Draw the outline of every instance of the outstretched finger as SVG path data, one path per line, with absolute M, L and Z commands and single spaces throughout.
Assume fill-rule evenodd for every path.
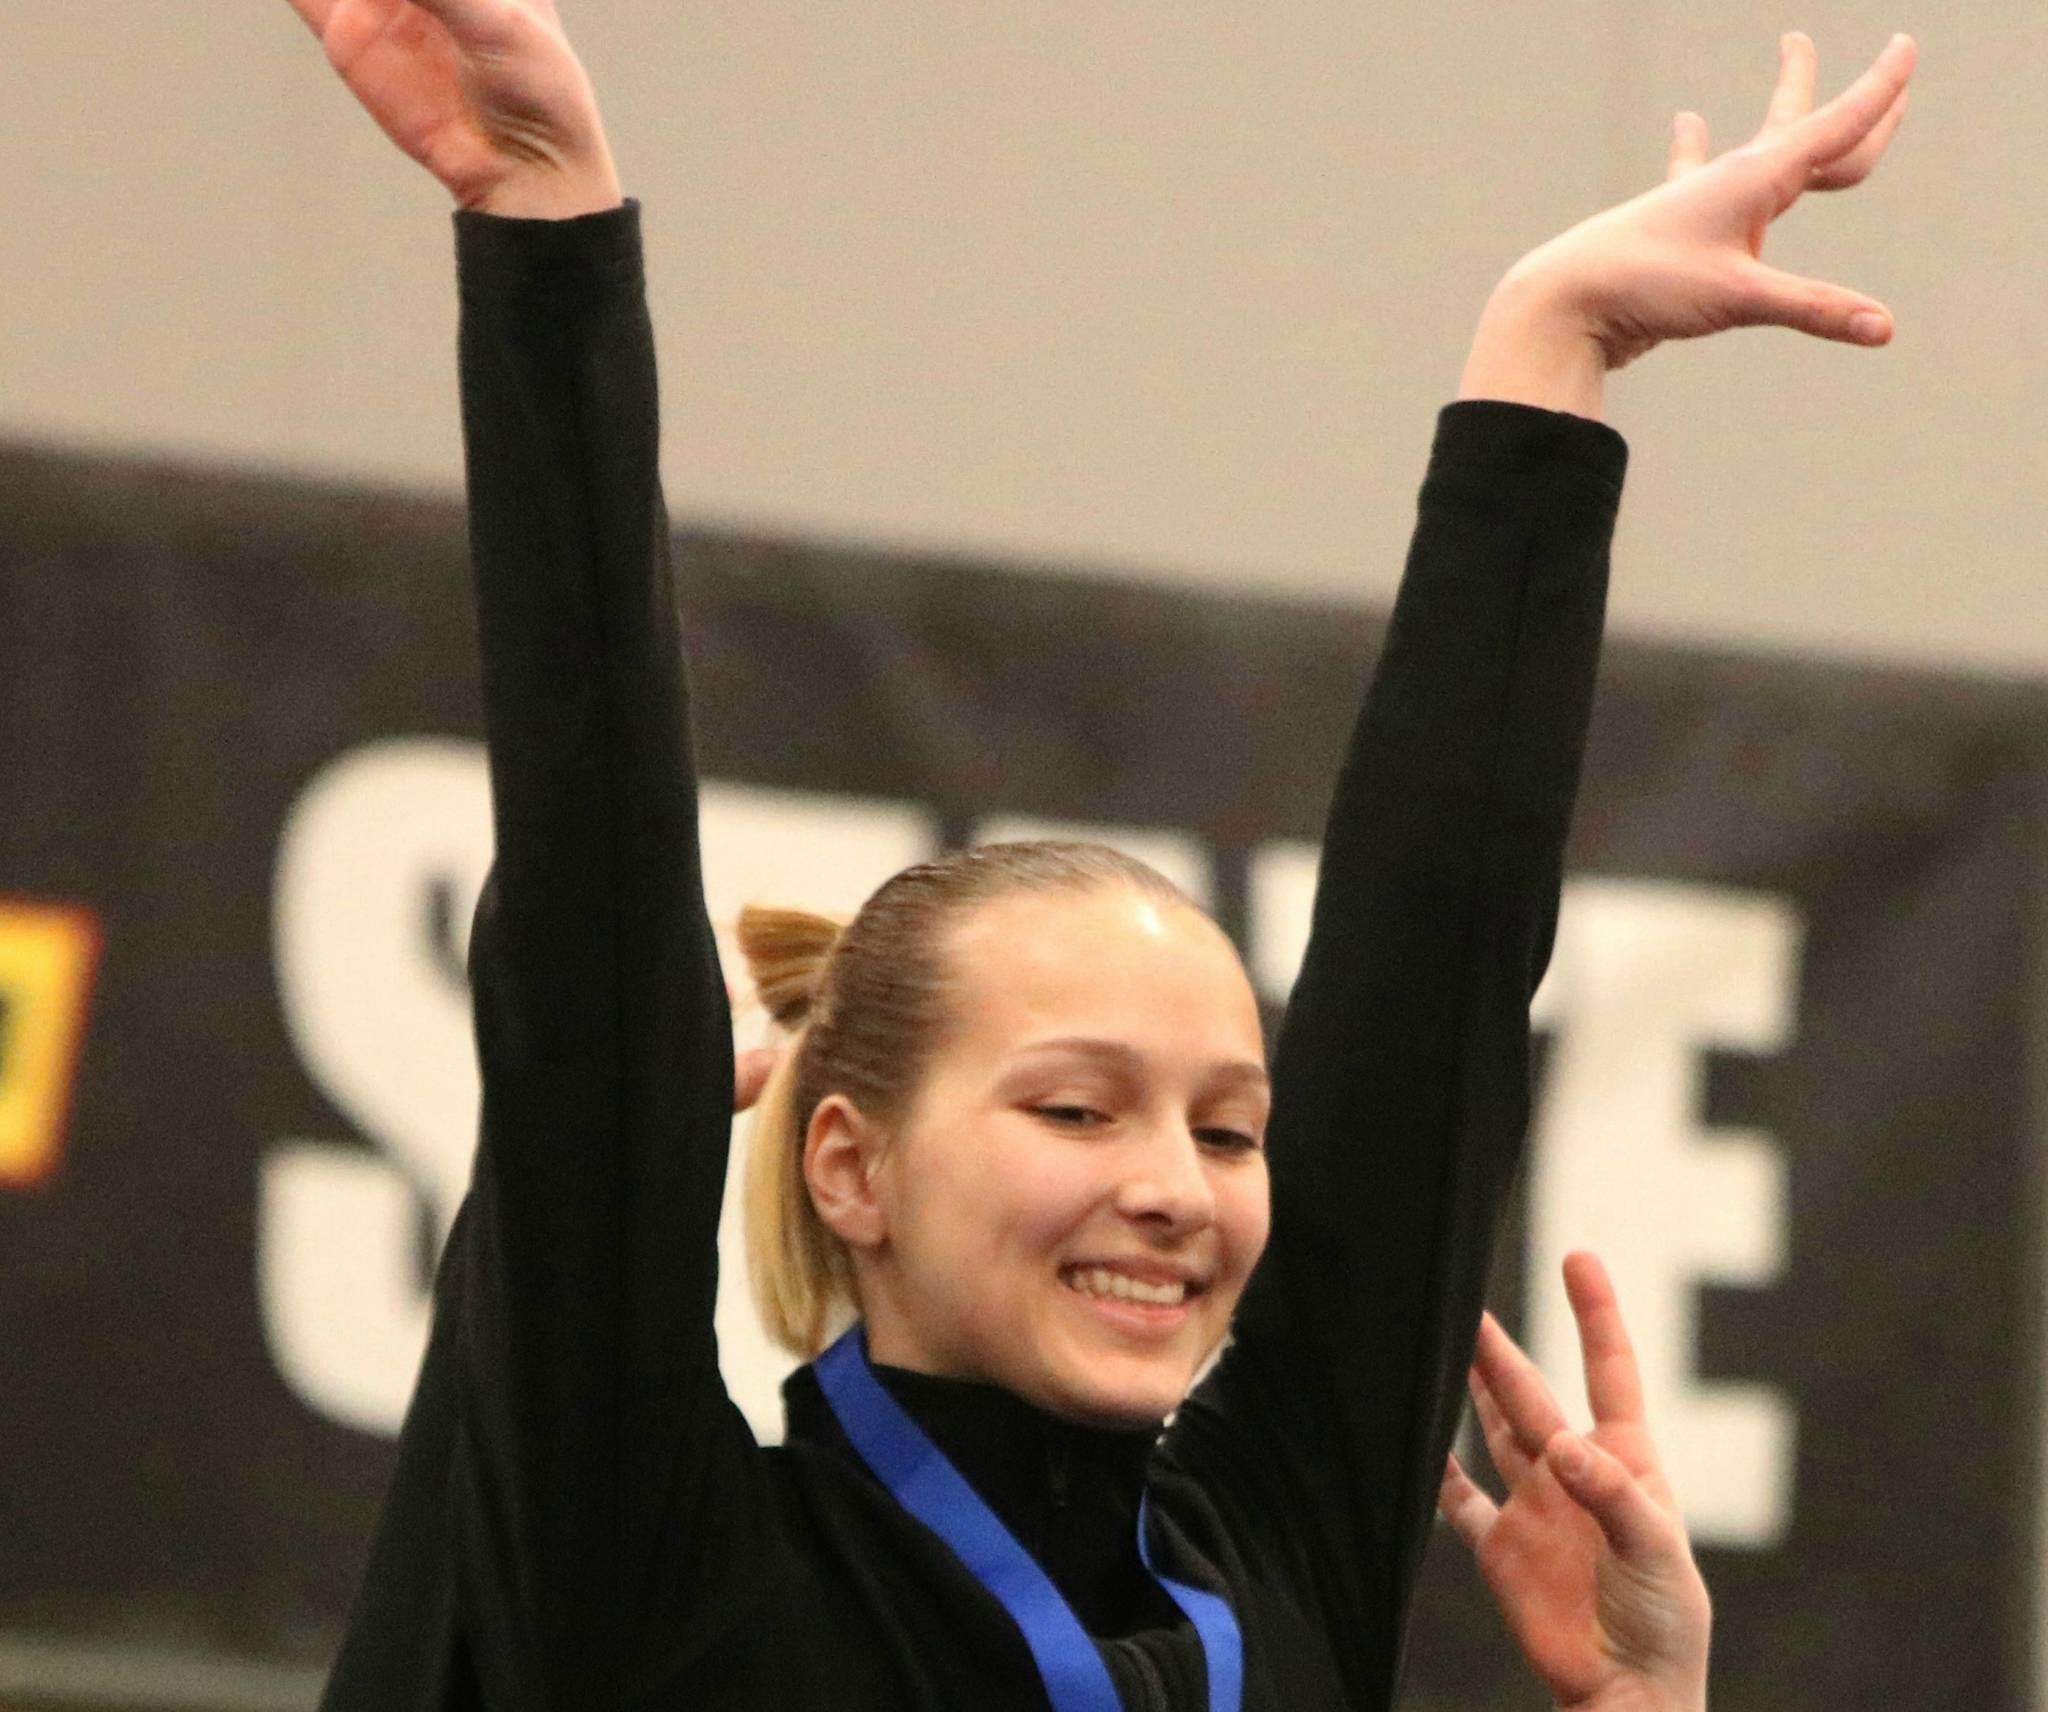
M 1776 270 L 1755 262 L 1746 269 L 1747 275 L 1736 306 L 1739 324 L 1782 326 L 1833 341 L 1875 347 L 1889 343 L 1894 327 L 1890 311 L 1875 299 L 1823 282 Z
M 1468 1388 L 1488 1453 L 1496 1469 L 1511 1490 L 1519 1488 L 1533 1466 L 1533 1457 L 1519 1445 L 1500 1405 L 1476 1365 L 1468 1373 Z
M 1488 1313 L 1483 1316 L 1475 1352 L 1475 1362 L 1485 1386 L 1497 1401 L 1515 1443 L 1528 1457 L 1537 1458 L 1552 1435 L 1566 1425 L 1562 1412 L 1538 1368 Z
M 1840 95 L 1784 134 L 1784 140 L 1806 167 L 1805 178 L 1814 169 L 1829 166 L 1855 149 L 1881 122 L 1907 86 L 1917 59 L 1917 47 L 1911 36 L 1897 35 L 1863 75 Z
M 1445 1473 L 1438 1495 L 1438 1508 L 1448 1525 L 1469 1548 L 1477 1551 L 1498 1517 L 1498 1506 L 1469 1476 L 1453 1454 L 1447 1458 Z
M 1847 154 L 1828 165 L 1814 169 L 1809 180 L 1809 189 L 1828 191 L 1847 189 L 1863 182 L 1874 171 L 1904 119 L 1910 103 L 1910 89 L 1902 92 L 1875 128 Z
M 1667 181 L 1680 178 L 1704 165 L 1710 154 L 1710 135 L 1707 121 L 1698 113 L 1682 110 L 1674 118 L 1667 163 Z
M 1817 51 L 1810 37 L 1796 30 L 1781 37 L 1779 77 L 1759 135 L 1770 136 L 1789 128 L 1811 112 L 1817 79 Z
M 1567 1256 L 1563 1268 L 1565 1286 L 1577 1326 L 1588 1402 L 1596 1423 L 1641 1423 L 1644 1418 L 1644 1402 L 1638 1365 L 1612 1282 L 1597 1255 L 1581 1250 Z
M 1591 1516 L 1616 1554 L 1626 1565 L 1649 1567 L 1690 1555 L 1682 1524 L 1662 1507 L 1618 1459 L 1575 1432 L 1559 1431 L 1545 1448 L 1544 1461 L 1569 1496 Z

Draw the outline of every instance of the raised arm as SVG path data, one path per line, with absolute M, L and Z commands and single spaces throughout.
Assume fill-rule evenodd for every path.
M 587 81 L 543 0 L 296 0 L 350 87 L 401 147 L 428 166 L 458 199 L 463 424 L 496 836 L 495 866 L 479 914 L 470 957 L 484 1108 L 475 1178 L 442 1279 L 434 1361 L 456 1369 L 421 1392 L 454 1399 L 455 1423 L 411 1422 L 407 1433 L 441 1432 L 457 1629 L 492 1706 L 613 1705 L 639 1671 L 651 1614 L 670 1645 L 688 1647 L 692 1621 L 716 1626 L 713 1567 L 744 1546 L 754 1445 L 720 1385 L 712 1328 L 716 1228 L 735 1087 L 725 993 L 703 901 L 683 664 L 658 470 L 654 366 L 634 208 L 622 206 Z
M 1275 1572 L 1305 1580 L 1366 1704 L 1389 1703 L 1407 1606 L 1456 1419 L 1497 1226 L 1527 1125 L 1528 1003 L 1547 963 L 1597 660 L 1611 531 L 1624 462 L 1620 441 L 1596 422 L 1605 374 L 1664 340 L 1764 322 L 1871 345 L 1889 338 L 1890 316 L 1867 296 L 1773 272 L 1759 258 L 1767 226 L 1808 188 L 1842 187 L 1867 175 L 1899 120 L 1914 47 L 1900 37 L 1840 99 L 1812 113 L 1812 44 L 1790 37 L 1767 125 L 1752 143 L 1709 163 L 1700 121 L 1681 115 L 1667 184 L 1569 231 L 1516 265 L 1486 308 L 1466 371 L 1464 395 L 1441 419 L 1403 586 L 1331 808 L 1310 942 L 1275 1055 L 1272 1241 L 1237 1316 L 1234 1346 L 1183 1414 L 1173 1449 L 1237 1496 L 1239 1523 L 1268 1540 Z

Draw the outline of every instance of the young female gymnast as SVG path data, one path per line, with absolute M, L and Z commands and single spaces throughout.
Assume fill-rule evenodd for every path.
M 749 1221 L 764 1311 L 810 1361 L 789 1382 L 787 1443 L 760 1448 L 722 1388 L 712 1330 L 716 1227 L 731 1111 L 760 1092 L 763 1063 L 734 1066 L 726 994 L 702 898 L 685 686 L 657 464 L 655 386 L 634 208 L 622 203 L 590 88 L 548 0 L 294 0 L 356 97 L 457 199 L 462 392 L 497 848 L 471 951 L 484 1112 L 475 1176 L 440 1269 L 433 1334 L 361 1595 L 324 1703 L 331 1708 L 1301 1708 L 1387 1706 L 1411 1584 L 1439 1495 L 1552 1694 L 1573 1707 L 1696 1708 L 1704 1703 L 1706 1601 L 1655 1462 L 1612 1294 L 1590 1259 L 1568 1267 L 1598 1426 L 1581 1438 L 1479 1304 L 1492 1237 L 1526 1124 L 1528 1000 L 1546 961 L 1596 659 L 1623 446 L 1598 420 L 1604 373 L 1664 340 L 1764 322 L 1879 345 L 1891 323 L 1871 299 L 1765 267 L 1764 232 L 1806 190 L 1860 182 L 1897 126 L 1915 50 L 1899 38 L 1843 96 L 1814 111 L 1812 47 L 1789 37 L 1769 118 L 1752 143 L 1712 160 L 1701 121 L 1680 116 L 1666 185 L 1576 227 L 1519 262 L 1486 306 L 1457 401 L 1441 416 L 1399 604 L 1334 794 L 1310 945 L 1268 1073 L 1252 991 L 1223 934 L 1157 875 L 1095 846 L 1021 846 L 955 854 L 889 881 L 847 929 L 770 911 L 742 922 L 761 990 L 792 1035 L 761 1100 Z M 1499 1510 L 1446 1458 L 1477 1327 L 1481 1420 L 1512 1495 Z

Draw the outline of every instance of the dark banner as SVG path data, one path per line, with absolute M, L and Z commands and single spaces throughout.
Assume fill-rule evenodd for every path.
M 0 1350 L 0 1697 L 280 1708 L 308 1703 L 339 1636 L 425 1329 L 426 1277 L 466 1175 L 476 1096 L 460 971 L 490 838 L 460 516 L 453 504 L 13 452 L 0 463 Z M 1602 686 L 1555 965 L 1542 994 L 1534 1154 L 1496 1279 L 1500 1309 L 1561 1382 L 1575 1366 L 1556 1262 L 1577 1245 L 1609 1256 L 1641 1345 L 1651 1406 L 1716 1596 L 1716 1712 L 1860 1706 L 2017 1712 L 2034 1698 L 2043 1301 L 2035 1108 L 2048 695 L 1973 681 L 1619 646 Z M 947 843 L 1054 827 L 1107 838 L 1150 857 L 1215 908 L 1276 1008 L 1301 950 L 1320 815 L 1378 636 L 1358 614 L 692 533 L 683 538 L 714 913 L 759 895 L 848 907 L 893 869 Z M 1434 1548 L 1417 1613 L 1405 1700 L 1423 1709 L 1540 1706 L 1458 1545 Z M 720 1328 L 734 1390 L 770 1434 L 777 1376 L 730 1265 Z

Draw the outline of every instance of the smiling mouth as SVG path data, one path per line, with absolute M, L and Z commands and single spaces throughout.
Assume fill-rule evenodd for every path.
M 1104 1267 L 1072 1267 L 1061 1270 L 1060 1277 L 1066 1286 L 1080 1294 L 1094 1298 L 1157 1307 L 1179 1307 L 1200 1293 L 1202 1287 L 1183 1280 L 1150 1283 Z

